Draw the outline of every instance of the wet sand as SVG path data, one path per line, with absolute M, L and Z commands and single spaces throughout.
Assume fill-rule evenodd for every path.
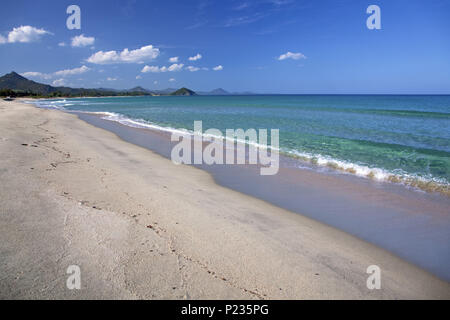
M 95 299 L 109 298 L 142 299 L 236 299 L 385 299 L 450 298 L 450 287 L 448 283 L 378 247 L 332 227 L 258 199 L 218 185 L 210 174 L 191 166 L 176 166 L 169 160 L 147 149 L 125 142 L 115 134 L 88 124 L 73 115 L 53 110 L 44 110 L 16 102 L 2 102 L 0 106 L 0 260 L 0 298 Z M 378 264 L 382 270 L 381 290 L 369 290 L 366 285 L 368 265 Z M 68 265 L 80 265 L 82 289 L 69 291 L 66 287 Z
M 216 183 L 268 202 L 277 206 L 309 217 L 344 231 L 390 251 L 398 256 L 431 272 L 445 280 L 450 281 L 450 199 L 446 195 L 429 193 L 386 182 L 380 182 L 343 173 L 321 167 L 309 167 L 303 162 L 281 156 L 279 173 L 272 176 L 261 176 L 259 166 L 251 165 L 194 165 L 211 174 Z M 170 142 L 170 133 L 146 128 L 133 128 L 116 122 L 105 120 L 98 114 L 75 113 L 82 119 L 96 126 L 113 132 L 124 140 L 151 150 L 169 159 L 172 148 L 177 142 Z

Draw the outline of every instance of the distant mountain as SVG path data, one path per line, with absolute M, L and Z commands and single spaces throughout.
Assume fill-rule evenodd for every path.
M 249 91 L 246 91 L 242 92 L 233 92 L 232 95 L 259 95 L 257 94 Z
M 14 72 L 12 72 L 1 77 L 0 78 L 0 96 L 27 96 L 50 97 L 66 97 L 89 96 L 132 96 L 153 95 L 157 94 L 162 95 L 184 95 L 188 96 L 197 94 L 195 92 L 186 88 L 178 89 L 167 89 L 153 92 L 139 86 L 128 90 L 121 90 L 101 88 L 95 89 L 74 88 L 66 87 L 54 87 L 46 84 L 42 84 L 28 79 Z
M 167 95 L 172 93 L 176 91 L 178 89 L 174 88 L 165 88 L 167 89 L 159 90 L 153 90 L 154 93 L 162 95 Z
M 45 95 L 51 94 L 51 93 L 56 91 L 56 88 L 49 85 L 42 84 L 29 80 L 15 72 L 10 72 L 12 73 L 7 74 L 0 78 L 0 90 L 5 89 L 15 90 L 20 91 L 25 91 Z
M 221 88 L 218 88 L 208 92 L 199 92 L 200 95 L 230 95 L 231 93 Z
M 134 92 L 138 92 L 151 93 L 151 91 L 146 89 L 139 86 L 138 86 L 136 87 L 135 87 L 131 89 L 130 89 L 126 91 Z
M 95 88 L 95 90 L 102 91 L 114 92 L 118 92 L 122 90 L 119 90 L 111 88 Z
M 230 95 L 231 93 L 221 88 L 217 88 L 219 89 L 215 89 L 211 91 L 210 92 L 211 95 Z
M 183 87 L 183 88 L 177 90 L 171 93 L 170 94 L 170 95 L 175 96 L 191 96 L 198 95 L 193 91 L 188 89 Z
M 80 88 L 76 89 L 67 87 L 54 87 L 46 84 L 42 84 L 28 79 L 14 72 L 9 73 L 0 78 L 0 90 L 11 90 L 16 95 L 42 96 L 46 97 L 69 96 L 94 96 L 117 95 L 117 91 L 113 91 L 94 89 L 88 89 Z
M 255 93 L 249 92 L 229 92 L 221 88 L 218 88 L 211 91 L 206 91 L 208 92 L 202 91 L 198 91 L 196 92 L 200 95 L 222 95 L 220 96 L 229 95 L 255 95 Z

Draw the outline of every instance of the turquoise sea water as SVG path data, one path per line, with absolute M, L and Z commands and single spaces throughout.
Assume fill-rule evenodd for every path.
M 135 97 L 89 98 L 53 100 L 41 100 L 38 105 L 72 110 L 105 113 L 106 118 L 128 125 L 158 128 L 183 128 L 191 131 L 195 120 L 203 120 L 203 129 L 216 128 L 225 132 L 225 129 L 249 128 L 280 129 L 280 148 L 282 152 L 318 166 L 326 166 L 349 173 L 376 179 L 408 184 L 424 189 L 439 190 L 447 193 L 450 180 L 450 96 L 352 95 L 264 95 L 262 96 L 205 96 L 183 97 Z

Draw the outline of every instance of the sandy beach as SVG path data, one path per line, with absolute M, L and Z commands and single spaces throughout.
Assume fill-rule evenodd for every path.
M 37 108 L 19 101 L 9 102 L 0 101 L 0 299 L 450 299 L 450 284 L 384 250 L 341 231 L 306 217 L 277 207 L 263 201 L 217 185 L 209 174 L 193 167 L 176 165 L 156 153 L 121 140 L 115 134 L 93 126 L 68 113 Z M 81 290 L 70 290 L 66 287 L 67 269 L 71 264 L 81 267 Z M 381 267 L 381 290 L 368 290 L 366 268 L 374 264 Z

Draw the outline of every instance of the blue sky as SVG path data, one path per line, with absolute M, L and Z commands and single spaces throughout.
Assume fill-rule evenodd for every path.
M 383 1 L 335 0 L 329 1 L 251 0 L 127 1 L 112 0 L 106 1 L 30 1 L 16 0 L 3 2 L 0 14 L 0 73 L 5 74 L 13 70 L 39 82 L 76 87 L 130 88 L 138 85 L 151 89 L 176 88 L 184 86 L 196 90 L 209 90 L 220 87 L 230 91 L 251 91 L 259 93 L 401 93 L 412 94 L 435 93 L 450 93 L 450 0 L 395 0 Z M 75 4 L 81 8 L 81 30 L 70 30 L 66 28 L 67 6 Z M 367 7 L 373 3 L 381 8 L 381 30 L 370 30 L 366 27 Z

